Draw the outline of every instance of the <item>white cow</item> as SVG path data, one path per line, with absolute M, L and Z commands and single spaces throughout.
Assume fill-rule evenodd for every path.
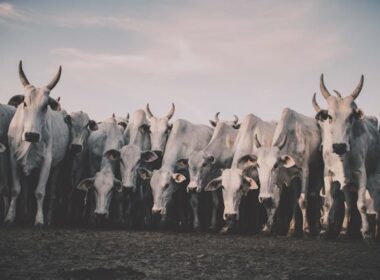
M 61 75 L 61 67 L 56 75 L 48 85 L 43 87 L 37 88 L 30 84 L 25 75 L 22 68 L 22 63 L 20 60 L 19 67 L 19 76 L 25 90 L 24 100 L 18 107 L 9 127 L 8 138 L 10 150 L 10 157 L 12 173 L 12 197 L 9 210 L 6 218 L 6 222 L 14 222 L 16 215 L 16 204 L 21 188 L 20 178 L 22 174 L 29 175 L 35 169 L 39 169 L 39 180 L 35 191 L 35 195 L 37 202 L 37 211 L 35 221 L 35 225 L 44 225 L 45 222 L 43 210 L 43 204 L 46 192 L 47 183 L 50 175 L 50 202 L 47 220 L 48 225 L 51 223 L 53 202 L 55 198 L 56 179 L 59 172 L 59 166 L 66 153 L 69 141 L 69 129 L 64 120 L 65 112 L 61 112 L 53 111 L 49 106 L 49 97 L 51 90 L 55 87 L 59 80 Z

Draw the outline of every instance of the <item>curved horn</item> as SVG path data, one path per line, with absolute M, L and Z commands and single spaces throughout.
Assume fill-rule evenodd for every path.
M 19 75 L 21 82 L 24 87 L 30 85 L 29 81 L 27 80 L 29 79 L 27 79 L 22 67 L 22 60 L 20 60 L 19 65 Z
M 146 108 L 146 112 L 148 116 L 148 118 L 150 118 L 154 117 L 154 116 L 151 111 L 149 105 L 149 103 L 147 103 Z
M 217 123 L 219 122 L 219 116 L 220 112 L 217 112 L 215 115 L 214 119 L 216 124 Z
M 127 124 L 129 121 L 130 115 L 131 114 L 127 113 L 126 120 Z
M 330 95 L 331 97 L 331 95 L 327 89 L 324 83 L 324 76 L 322 72 L 320 79 L 320 89 L 325 99 L 327 99 Z
M 282 149 L 285 145 L 287 141 L 287 135 L 285 135 L 285 136 L 282 141 L 283 142 L 278 143 L 277 142 L 275 146 L 276 146 L 280 149 L 278 150 L 282 150 Z
M 364 77 L 365 76 L 361 75 L 361 79 L 360 79 L 359 83 L 351 95 L 352 96 L 354 100 L 358 97 L 362 89 L 364 81 Z
M 258 139 L 257 134 L 255 134 L 255 143 L 257 148 L 259 149 L 262 145 Z
M 45 87 L 49 89 L 50 90 L 51 90 L 56 86 L 60 79 L 62 68 L 63 67 L 59 66 L 59 69 L 57 73 L 50 83 Z
M 237 115 L 233 115 L 234 117 L 234 121 L 233 121 L 235 125 L 238 123 L 239 119 Z
M 334 91 L 333 89 L 334 93 L 338 96 L 336 97 L 342 98 L 342 94 L 341 96 L 340 92 L 338 92 L 338 91 L 334 89 Z
M 167 117 L 169 120 L 173 117 L 175 110 L 175 106 L 173 102 L 172 105 L 171 109 L 167 115 Z
M 316 112 L 322 111 L 321 110 L 321 109 L 316 100 L 316 93 L 314 93 L 312 101 L 313 108 L 314 108 Z

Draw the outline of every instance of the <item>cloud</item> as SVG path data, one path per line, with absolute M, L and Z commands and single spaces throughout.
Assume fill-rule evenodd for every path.
M 31 13 L 23 9 L 18 8 L 11 4 L 6 2 L 2 3 L 0 3 L 0 23 L 14 25 L 20 23 L 25 23 L 36 22 L 36 16 Z

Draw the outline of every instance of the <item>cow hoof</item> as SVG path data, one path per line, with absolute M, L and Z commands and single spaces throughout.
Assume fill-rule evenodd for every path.
M 230 227 L 226 226 L 224 227 L 220 230 L 221 235 L 222 234 L 231 234 L 232 233 L 232 229 Z
M 44 223 L 40 222 L 35 222 L 35 226 L 34 224 L 35 228 L 42 229 L 40 228 L 44 228 L 45 224 L 44 226 Z
M 11 227 L 15 225 L 15 221 L 13 220 L 8 219 L 4 221 L 4 226 L 7 227 Z
M 192 231 L 195 232 L 201 232 L 201 230 L 200 226 L 193 226 L 193 227 Z
M 217 232 L 217 227 L 214 225 L 213 225 L 209 227 L 209 231 L 214 233 Z

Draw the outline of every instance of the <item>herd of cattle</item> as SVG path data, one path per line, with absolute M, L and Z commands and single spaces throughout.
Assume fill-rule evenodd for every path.
M 342 97 L 340 93 L 330 94 L 321 75 L 320 90 L 327 104 L 325 109 L 318 105 L 315 94 L 311 102 L 316 112 L 315 117 L 309 117 L 286 108 L 277 122 L 267 122 L 252 114 L 248 114 L 241 123 L 235 115 L 233 121 L 220 121 L 218 112 L 210 122 L 211 126 L 195 124 L 181 118 L 171 123 L 175 110 L 174 104 L 167 115 L 158 118 L 151 111 L 149 105 L 124 118 L 113 116 L 101 122 L 96 122 L 82 111 L 69 114 L 61 108 L 60 99 L 54 99 L 49 95 L 60 79 L 61 69 L 47 86 L 37 88 L 30 84 L 19 61 L 19 74 L 25 93 L 11 98 L 6 106 L 0 103 L 0 190 L 4 223 L 24 222 L 33 219 L 36 226 L 55 224 L 88 225 L 117 225 L 129 228 L 146 228 L 163 227 L 175 229 L 206 230 L 229 232 L 242 231 L 295 235 L 310 234 L 332 237 L 360 230 L 364 239 L 371 240 L 379 237 L 380 215 L 380 134 L 376 117 L 366 117 L 355 101 L 363 88 L 363 76 L 351 95 Z

